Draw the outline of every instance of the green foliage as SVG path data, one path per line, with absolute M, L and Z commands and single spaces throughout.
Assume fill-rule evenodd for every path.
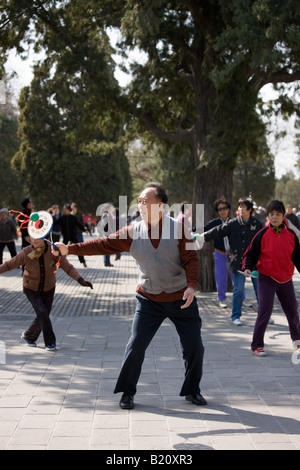
M 19 142 L 18 135 L 17 137 L 18 123 L 16 117 L 8 117 L 5 112 L 1 112 L 0 115 L 0 185 L 1 189 L 0 206 L 18 210 L 20 206 L 20 201 L 22 197 L 22 180 L 11 167 L 11 159 L 18 148 Z
M 293 0 L 157 0 L 101 0 L 45 0 L 8 0 L 0 9 L 0 44 L 3 56 L 9 48 L 16 46 L 20 49 L 30 40 L 45 51 L 48 74 L 54 75 L 54 83 L 62 92 L 53 90 L 48 96 L 48 105 L 55 101 L 60 121 L 64 119 L 68 129 L 61 144 L 60 160 L 69 144 L 75 156 L 90 150 L 91 142 L 116 143 L 124 128 L 129 135 L 141 139 L 147 129 L 147 144 L 151 133 L 152 146 L 160 138 L 176 146 L 165 150 L 165 157 L 161 164 L 171 163 L 161 174 L 162 178 L 171 181 L 176 178 L 186 181 L 195 181 L 193 200 L 211 208 L 212 201 L 222 192 L 230 190 L 233 172 L 239 158 L 255 158 L 265 129 L 261 114 L 268 112 L 260 103 L 259 92 L 267 84 L 272 84 L 280 89 L 282 84 L 295 82 L 300 79 L 300 2 Z M 113 77 L 114 67 L 111 50 L 104 29 L 109 27 L 119 28 L 123 34 L 117 49 L 126 61 L 130 51 L 137 47 L 144 53 L 145 61 L 135 60 L 128 67 L 133 79 L 127 88 L 121 90 Z M 293 101 L 283 90 L 275 106 L 287 116 L 297 109 Z M 30 140 L 21 151 L 30 160 L 34 149 Z M 189 177 L 185 178 L 187 166 L 181 162 L 192 162 Z M 74 97 L 78 93 L 85 100 L 75 99 L 76 111 L 73 112 Z M 209 269 L 202 278 L 211 279 L 213 269 Z M 191 150 L 192 159 L 184 158 L 188 146 Z M 90 129 L 101 130 L 102 135 L 93 135 Z M 101 143 L 99 155 L 105 154 Z M 201 265 L 205 268 L 209 265 L 204 261 Z
M 232 199 L 233 205 L 236 204 L 240 197 L 251 195 L 253 200 L 259 205 L 266 207 L 269 201 L 274 198 L 275 192 L 275 177 L 274 160 L 272 156 L 264 156 L 258 161 L 238 159 L 238 162 L 234 172 L 233 187 L 233 195 Z
M 30 87 L 23 89 L 19 100 L 20 114 L 19 122 L 20 148 L 13 160 L 14 167 L 24 179 L 27 192 L 34 201 L 37 208 L 46 208 L 53 204 L 62 204 L 75 200 L 82 211 L 94 212 L 99 204 L 109 201 L 118 204 L 118 195 L 130 195 L 131 184 L 128 164 L 122 144 L 118 140 L 120 133 L 117 126 L 109 125 L 109 118 L 98 109 L 99 98 L 93 82 L 89 82 L 88 77 L 73 75 L 60 65 L 51 79 L 50 63 L 35 68 L 35 75 Z
M 21 141 L 20 147 L 13 160 L 14 167 L 23 178 L 26 191 L 34 200 L 36 206 L 45 208 L 54 203 L 62 204 L 75 199 L 81 210 L 94 211 L 99 204 L 109 200 L 117 204 L 119 195 L 130 195 L 131 181 L 122 139 L 124 118 L 118 103 L 119 87 L 114 77 L 114 63 L 111 57 L 112 53 L 107 36 L 104 31 L 104 21 L 116 14 L 116 8 L 109 2 L 102 2 L 77 0 L 70 2 L 10 0 L 0 7 L 0 43 L 2 58 L 11 47 L 16 47 L 19 52 L 26 56 L 26 42 L 33 42 L 36 51 L 43 50 L 46 58 L 35 67 L 33 80 L 30 87 L 23 90 L 19 104 L 20 108 L 19 133 Z
M 156 180 L 156 174 L 158 162 L 156 157 L 155 150 L 152 146 L 148 147 L 139 140 L 135 140 L 129 144 L 128 149 L 126 154 L 129 161 L 130 167 L 130 172 L 132 180 L 132 200 L 129 205 L 135 204 L 139 195 L 144 188 L 147 182 Z
M 229 2 L 218 0 L 203 1 L 200 8 L 197 0 L 179 2 L 172 0 L 115 1 L 77 0 L 58 2 L 51 0 L 43 2 L 37 1 L 8 0 L 0 10 L 0 42 L 3 52 L 16 45 L 21 52 L 26 41 L 35 41 L 35 49 L 44 48 L 48 63 L 54 65 L 64 87 L 65 73 L 73 76 L 74 86 L 78 86 L 78 81 L 87 76 L 96 88 L 85 101 L 86 115 L 95 114 L 94 106 L 96 102 L 101 108 L 101 128 L 110 128 L 111 118 L 117 123 L 121 113 L 126 112 L 126 121 L 131 123 L 136 136 L 144 132 L 146 126 L 154 136 L 178 143 L 185 142 L 192 147 L 194 154 L 194 171 L 208 165 L 233 169 L 246 143 L 259 138 L 263 127 L 258 109 L 258 92 L 267 83 L 280 84 L 297 80 L 299 73 L 300 48 L 299 43 L 299 2 L 266 0 L 233 0 Z M 118 50 L 126 59 L 129 49 L 137 47 L 145 53 L 146 62 L 132 62 L 130 70 L 133 79 L 129 88 L 121 91 L 113 78 L 112 52 L 104 32 L 107 27 L 120 28 L 122 35 Z M 295 107 L 287 96 L 282 95 L 281 102 L 276 103 L 285 114 L 294 113 Z M 85 133 L 85 121 L 80 121 L 81 132 Z M 36 36 L 29 35 L 29 23 Z
M 190 146 L 177 144 L 169 145 L 163 142 L 157 145 L 157 151 L 156 156 L 158 164 L 155 176 L 155 180 L 161 181 L 168 190 L 169 204 L 179 204 L 185 200 L 191 204 L 193 200 L 193 187 L 194 183 L 193 176 L 193 158 Z
M 237 164 L 234 170 L 233 187 L 233 196 L 232 200 L 235 205 L 240 197 L 251 195 L 254 201 L 259 205 L 266 206 L 270 200 L 274 197 L 275 189 L 275 176 L 274 157 L 269 151 L 263 129 L 261 127 L 260 137 L 253 141 L 248 141 L 240 154 L 238 155 Z
M 144 121 L 155 135 L 173 141 L 188 141 L 198 153 L 200 167 L 206 164 L 233 168 L 246 143 L 260 138 L 261 130 L 265 131 L 260 115 L 257 111 L 259 90 L 267 83 L 278 84 L 299 79 L 299 3 L 292 1 L 284 2 L 243 0 L 203 2 L 199 9 L 199 2 L 158 1 L 154 2 L 128 0 L 121 25 L 124 40 L 121 47 L 138 47 L 147 54 L 146 63 L 134 63 L 130 69 L 134 79 L 127 94 L 140 110 L 147 114 Z M 284 113 L 291 113 L 295 111 L 292 101 L 282 94 L 277 104 Z
M 281 200 L 286 205 L 290 204 L 294 207 L 296 207 L 297 211 L 300 204 L 300 182 L 299 178 L 296 178 L 293 172 L 288 172 L 279 179 L 276 183 L 276 199 Z

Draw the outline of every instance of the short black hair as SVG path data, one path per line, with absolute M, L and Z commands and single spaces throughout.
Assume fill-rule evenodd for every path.
M 32 202 L 30 201 L 32 200 L 28 197 L 26 198 L 24 198 L 21 202 L 22 207 L 25 208 L 27 207 L 28 203 Z
M 267 209 L 267 214 L 268 214 L 273 211 L 275 211 L 283 214 L 284 216 L 286 211 L 285 208 L 285 207 L 282 201 L 277 200 L 273 200 L 268 204 Z
M 150 182 L 145 185 L 145 189 L 148 188 L 154 188 L 156 189 L 156 193 L 157 199 L 158 199 L 165 204 L 167 204 L 168 200 L 168 196 L 165 189 L 164 188 L 161 183 L 157 182 Z
M 70 204 L 69 203 L 65 203 L 63 207 L 63 208 L 68 210 L 71 211 L 72 209 Z
M 241 197 L 238 202 L 238 208 L 239 206 L 244 204 L 247 208 L 247 210 L 251 210 L 252 212 L 253 208 L 253 203 L 252 199 L 251 199 L 248 197 Z

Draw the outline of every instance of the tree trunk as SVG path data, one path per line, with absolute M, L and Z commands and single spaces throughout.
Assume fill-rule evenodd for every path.
M 208 137 L 215 139 L 218 134 L 215 128 L 216 124 L 214 115 L 211 111 L 211 104 L 214 100 L 215 90 L 213 85 L 202 75 L 202 66 L 201 55 L 194 60 L 193 67 L 193 73 L 195 96 L 196 117 L 192 143 L 194 159 L 194 177 L 193 206 L 195 210 L 196 204 L 204 204 L 204 226 L 210 220 L 216 216 L 214 208 L 214 201 L 223 195 L 231 201 L 233 184 L 233 170 L 220 165 L 218 162 L 217 147 L 216 142 L 214 142 L 214 149 L 210 148 Z M 204 243 L 203 248 L 198 252 L 199 260 L 199 273 L 198 286 L 199 290 L 206 292 L 211 292 L 216 289 L 214 271 L 213 246 L 213 242 Z
M 215 166 L 212 164 L 195 170 L 194 183 L 194 189 L 193 204 L 204 204 L 204 224 L 216 216 L 213 205 L 215 200 L 220 197 L 224 196 L 231 201 L 232 193 L 233 170 Z M 199 277 L 198 290 L 205 292 L 211 292 L 216 290 L 214 271 L 213 246 L 213 242 L 207 242 L 198 253 L 199 259 Z

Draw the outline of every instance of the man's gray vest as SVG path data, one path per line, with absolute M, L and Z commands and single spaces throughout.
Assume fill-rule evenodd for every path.
M 139 270 L 139 282 L 142 288 L 147 292 L 153 294 L 158 294 L 162 292 L 171 293 L 182 289 L 187 286 L 186 274 L 182 267 L 178 245 L 178 238 L 182 236 L 179 227 L 179 223 L 174 219 L 165 215 L 164 218 L 161 238 L 157 249 L 154 248 L 149 237 L 147 227 L 143 220 L 134 224 L 133 237 L 130 252 L 135 259 Z

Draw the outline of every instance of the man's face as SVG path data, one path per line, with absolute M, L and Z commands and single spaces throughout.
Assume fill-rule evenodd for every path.
M 157 199 L 156 192 L 156 188 L 146 188 L 140 195 L 138 199 L 138 208 L 140 212 L 142 219 L 147 223 L 151 224 L 155 224 L 159 221 L 162 216 L 163 210 L 163 203 Z
M 3 224 L 4 223 L 6 222 L 8 217 L 7 216 L 6 212 L 1 212 L 0 215 L 0 220 Z

